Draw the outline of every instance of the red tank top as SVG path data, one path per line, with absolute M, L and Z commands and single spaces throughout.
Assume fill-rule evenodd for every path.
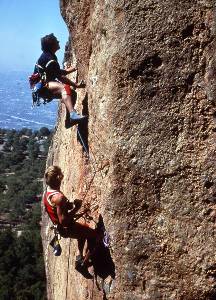
M 55 195 L 61 192 L 54 190 L 53 191 L 45 192 L 43 196 L 43 202 L 45 206 L 45 208 L 51 220 L 54 224 L 59 224 L 59 221 L 57 213 L 57 208 L 55 204 L 51 202 L 51 196 Z

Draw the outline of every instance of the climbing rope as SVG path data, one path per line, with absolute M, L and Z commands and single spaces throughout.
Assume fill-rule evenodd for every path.
M 81 134 L 78 127 L 77 128 L 77 132 L 81 141 L 82 145 L 86 152 L 89 158 L 90 158 L 89 152 L 86 145 L 85 144 Z
M 96 175 L 100 170 L 97 170 L 97 164 L 95 158 L 93 158 L 93 154 L 91 157 L 90 154 L 85 143 L 78 127 L 77 128 L 77 132 L 82 145 L 85 151 L 90 162 L 93 167 L 94 172 L 89 184 L 86 190 L 86 192 L 83 197 L 82 199 L 83 201 L 86 197 L 90 189 L 91 185 L 92 184 L 94 179 Z
M 86 145 L 84 141 L 80 132 L 79 128 L 77 126 L 77 132 L 82 145 L 86 153 L 88 158 L 92 164 L 94 171 L 97 172 L 95 165 L 96 167 L 96 160 L 94 159 L 93 161 L 92 157 L 91 157 Z

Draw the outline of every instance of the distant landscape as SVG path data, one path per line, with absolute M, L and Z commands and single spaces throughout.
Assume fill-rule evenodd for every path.
M 0 73 L 1 86 L 0 89 L 0 201 L 0 300 L 46 300 L 46 283 L 42 244 L 40 234 L 40 227 L 41 211 L 40 206 L 43 187 L 43 176 L 45 168 L 47 154 L 49 146 L 56 120 L 58 104 L 55 100 L 48 104 L 32 108 L 31 92 L 28 82 L 28 77 L 32 72 L 12 72 Z
M 30 72 L 18 71 L 13 71 L 2 73 L 0 71 L 0 79 L 1 83 L 0 92 L 0 128 L 11 129 L 21 129 L 25 127 L 31 128 L 33 130 L 38 130 L 44 126 L 51 129 L 55 126 L 56 118 L 57 113 L 56 113 L 58 105 L 56 100 L 54 100 L 48 104 L 33 108 L 32 107 L 31 91 L 29 87 L 28 76 L 31 75 L 32 69 Z
M 12 130 L 0 129 L 0 194 L 1 198 L 0 205 L 0 300 L 16 299 L 25 300 L 41 300 L 46 299 L 46 284 L 41 240 L 40 233 L 40 221 L 41 217 L 40 206 L 41 196 L 43 188 L 42 183 L 48 149 L 52 135 L 52 133 L 47 127 L 43 127 L 39 130 L 34 130 L 27 128 L 20 130 Z

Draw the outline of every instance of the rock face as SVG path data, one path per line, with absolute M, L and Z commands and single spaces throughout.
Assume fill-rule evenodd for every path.
M 100 205 L 95 217 L 101 214 L 105 225 L 111 237 L 111 256 L 115 266 L 115 274 L 105 276 L 104 290 L 99 290 L 95 282 L 85 279 L 74 270 L 75 256 L 77 252 L 76 240 L 61 240 L 62 256 L 55 257 L 47 243 L 51 235 L 47 218 L 44 214 L 42 228 L 48 284 L 48 298 L 54 300 L 114 299 L 119 300 L 178 300 L 187 300 L 216 299 L 215 225 L 216 213 L 215 209 L 216 199 L 215 151 L 216 114 L 215 109 L 216 79 L 214 4 L 209 0 L 170 0 L 117 0 L 61 0 L 61 11 L 70 31 L 70 39 L 65 57 L 78 65 L 79 77 L 85 79 L 87 83 L 86 89 L 78 92 L 77 109 L 89 114 L 88 126 L 80 130 L 90 154 L 90 159 L 86 156 L 75 127 L 65 130 L 65 107 L 60 105 L 57 127 L 48 161 L 48 165 L 53 163 L 59 165 L 65 174 L 62 189 L 69 199 L 85 196 L 85 202 Z

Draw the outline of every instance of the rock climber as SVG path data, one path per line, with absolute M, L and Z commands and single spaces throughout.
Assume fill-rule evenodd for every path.
M 77 256 L 76 264 L 75 268 L 86 278 L 92 278 L 92 276 L 88 270 L 89 259 L 95 248 L 95 246 L 101 237 L 100 238 L 100 233 L 86 225 L 83 225 L 75 221 L 78 212 L 82 205 L 82 200 L 76 199 L 71 203 L 60 190 L 61 183 L 63 178 L 62 170 L 57 166 L 50 166 L 45 173 L 45 180 L 47 187 L 45 194 L 44 192 L 43 200 L 46 210 L 53 224 L 57 226 L 57 229 L 60 235 L 64 238 L 72 238 L 77 239 L 78 242 L 79 256 Z M 87 254 L 83 255 L 84 244 L 87 239 L 87 248 L 86 253 Z
M 60 49 L 59 42 L 53 34 L 49 34 L 41 38 L 41 45 L 42 53 L 37 62 L 34 70 L 34 74 L 40 74 L 43 78 L 39 85 L 36 89 L 38 97 L 50 101 L 55 98 L 57 99 L 61 99 L 65 105 L 70 115 L 70 120 L 71 126 L 80 123 L 88 117 L 80 115 L 75 111 L 72 96 L 72 92 L 71 87 L 75 89 L 78 88 L 84 88 L 86 84 L 82 81 L 78 83 L 71 81 L 66 75 L 77 70 L 77 68 L 73 67 L 66 67 L 65 69 L 61 69 L 56 56 L 56 51 Z

